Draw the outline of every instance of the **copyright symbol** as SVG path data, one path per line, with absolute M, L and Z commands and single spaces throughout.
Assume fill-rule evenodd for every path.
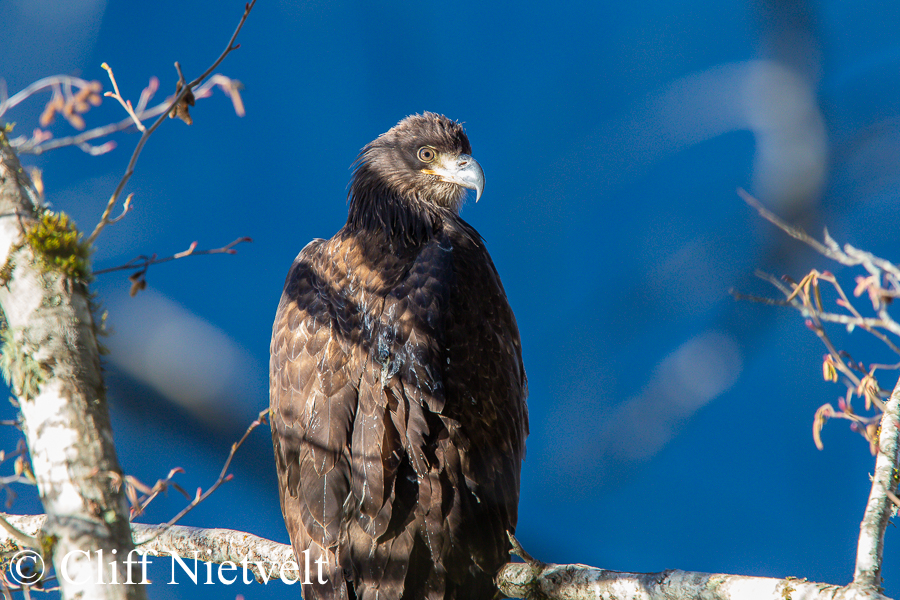
M 44 573 L 44 563 L 40 554 L 32 549 L 25 549 L 18 552 L 11 558 L 9 571 L 11 580 L 20 585 L 31 585 L 36 583 L 40 580 Z

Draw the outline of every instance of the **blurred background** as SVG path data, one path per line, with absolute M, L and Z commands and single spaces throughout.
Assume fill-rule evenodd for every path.
M 435 110 L 463 122 L 488 181 L 483 198 L 462 211 L 486 240 L 518 319 L 530 389 L 531 432 L 523 472 L 518 537 L 541 561 L 583 563 L 618 570 L 653 572 L 671 568 L 848 583 L 852 577 L 857 538 L 874 462 L 863 439 L 838 420 L 825 425 L 823 452 L 815 449 L 810 430 L 816 408 L 843 395 L 843 386 L 822 381 L 823 346 L 793 310 L 734 301 L 728 290 L 778 295 L 752 274 L 758 269 L 799 280 L 810 268 L 831 269 L 852 290 L 854 277 L 775 230 L 739 199 L 735 189 L 745 187 L 779 215 L 819 236 L 826 225 L 833 237 L 900 262 L 898 187 L 900 183 L 900 7 L 896 2 L 716 1 L 453 3 L 260 0 L 220 72 L 243 82 L 247 115 L 240 119 L 220 90 L 193 109 L 194 125 L 169 120 L 152 136 L 124 193 L 134 193 L 134 211 L 98 238 L 94 270 L 117 266 L 140 254 L 167 256 L 189 247 L 214 248 L 248 235 L 237 255 L 198 256 L 150 268 L 147 289 L 130 299 L 127 273 L 102 274 L 92 286 L 109 312 L 107 379 L 118 452 L 124 470 L 150 485 L 176 465 L 187 470 L 175 480 L 188 490 L 212 485 L 231 445 L 267 403 L 267 363 L 271 324 L 289 263 L 311 238 L 329 237 L 344 224 L 350 165 L 361 147 L 410 113 Z M 3 0 L 0 4 L 0 73 L 11 95 L 41 77 L 63 72 L 110 85 L 100 63 L 111 64 L 123 95 L 135 102 L 152 75 L 162 81 L 155 103 L 174 91 L 176 59 L 190 80 L 208 67 L 224 48 L 243 10 L 243 1 Z M 235 528 L 284 542 L 268 427 L 255 431 L 233 462 L 234 479 L 180 522 L 191 526 Z M 47 200 L 90 232 L 123 172 L 139 136 L 131 132 L 114 136 L 117 149 L 96 158 L 72 147 L 22 159 L 42 171 Z M 272 598 L 294 593 L 281 585 L 168 585 L 170 563 L 155 558 L 151 598 Z M 864 334 L 830 330 L 833 340 L 865 362 L 897 362 Z M 900 537 L 892 526 L 886 535 L 885 592 L 900 597 Z M 5 115 L 17 134 L 30 134 L 50 96 L 44 93 Z M 186 503 L 175 491 L 153 503 L 142 522 L 164 522 Z M 85 116 L 89 128 L 122 119 L 122 108 L 109 99 Z M 33 491 L 20 485 L 11 512 L 41 512 Z M 58 138 L 75 132 L 63 119 L 48 128 Z M 0 447 L 15 448 L 14 431 L 0 431 Z

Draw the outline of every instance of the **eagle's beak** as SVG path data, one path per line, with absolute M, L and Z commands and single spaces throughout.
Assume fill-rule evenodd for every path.
M 480 165 L 474 158 L 467 154 L 460 154 L 455 160 L 451 159 L 425 172 L 437 175 L 443 181 L 456 184 L 476 191 L 476 203 L 481 197 L 484 187 L 484 174 Z

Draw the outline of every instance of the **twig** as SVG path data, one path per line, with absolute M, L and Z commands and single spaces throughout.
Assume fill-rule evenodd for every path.
M 543 566 L 544 563 L 542 563 L 533 558 L 527 551 L 525 551 L 518 539 L 511 533 L 507 530 L 507 535 L 511 545 L 511 552 L 533 566 Z
M 897 508 L 900 508 L 900 497 L 897 496 L 894 492 L 888 491 L 887 495 L 890 500 L 895 504 Z M 894 510 L 896 511 L 896 507 Z
M 764 218 L 792 237 L 805 243 L 824 256 L 846 266 L 862 266 L 873 275 L 880 275 L 882 271 L 889 273 L 896 279 L 900 279 L 900 268 L 890 262 L 855 248 L 849 244 L 845 244 L 843 249 L 832 239 L 826 230 L 824 234 L 825 245 L 816 240 L 803 231 L 788 224 L 763 206 L 758 200 L 742 189 L 737 189 L 738 193 L 743 200 L 752 207 Z
M 153 76 L 148 83 L 148 86 L 143 89 L 139 99 L 136 111 L 141 114 L 145 109 L 150 100 L 159 88 L 159 81 L 157 77 Z
M 130 100 L 125 100 L 121 95 L 111 67 L 105 62 L 101 64 L 101 68 L 107 71 L 110 80 L 113 86 L 114 92 L 105 92 L 104 97 L 111 97 L 117 100 L 124 108 L 131 118 L 138 130 L 143 132 L 145 128 L 143 124 L 136 114 L 131 104 Z
M 219 86 L 224 92 L 228 94 L 232 101 L 235 112 L 239 117 L 243 117 L 245 113 L 243 102 L 239 92 L 244 88 L 241 82 L 218 74 L 212 76 L 208 82 Z M 200 94 L 207 93 L 198 89 L 195 93 L 195 97 L 204 97 Z
M 131 506 L 129 515 L 131 519 L 142 514 L 148 505 L 162 492 L 166 490 L 171 486 L 184 495 L 187 500 L 191 501 L 191 496 L 182 488 L 171 480 L 176 474 L 184 473 L 184 469 L 177 467 L 170 470 L 166 478 L 158 480 L 151 489 L 133 476 L 108 471 L 102 474 L 108 477 L 116 488 L 124 485 L 126 498 Z M 142 498 L 138 498 L 138 491 L 146 495 Z
M 860 327 L 876 337 L 900 356 L 900 348 L 877 329 L 881 328 L 893 333 L 899 326 L 891 319 L 863 317 L 853 306 L 832 273 L 819 273 L 814 270 L 800 284 L 796 284 L 793 291 L 788 289 L 776 278 L 770 274 L 758 271 L 756 275 L 779 289 L 786 297 L 785 301 L 741 294 L 732 290 L 732 295 L 739 300 L 744 299 L 771 305 L 792 306 L 814 320 L 809 326 L 823 341 L 836 362 L 836 366 L 851 379 L 855 386 L 859 386 L 860 382 L 851 372 L 850 367 L 844 363 L 841 353 L 837 352 L 823 328 L 820 321 L 832 322 L 842 324 L 849 328 Z M 817 285 L 817 280 L 824 280 L 833 286 L 841 298 L 840 304 L 853 314 L 843 315 L 825 312 L 819 309 L 820 299 L 814 307 L 808 289 L 802 294 L 798 294 L 807 282 L 812 286 Z M 895 366 L 887 365 L 871 365 L 869 369 L 895 369 L 900 368 L 900 364 Z
M 776 299 L 741 293 L 732 288 L 728 291 L 737 301 L 748 301 L 761 304 L 773 306 L 790 306 L 791 303 L 781 299 Z
M 181 511 L 174 517 L 165 524 L 161 526 L 161 529 L 150 538 L 134 543 L 139 546 L 150 543 L 167 529 L 172 526 L 213 493 L 225 482 L 231 479 L 231 475 L 226 473 L 236 452 L 254 429 L 265 422 L 269 409 L 265 409 L 259 413 L 258 418 L 250 424 L 241 439 L 232 445 L 230 452 L 217 479 L 212 486 L 203 493 L 198 489 L 194 499 Z
M 145 275 L 150 266 L 190 256 L 197 256 L 223 253 L 228 254 L 236 254 L 235 246 L 241 243 L 253 241 L 248 237 L 241 237 L 220 248 L 196 251 L 197 242 L 192 242 L 187 250 L 162 258 L 157 258 L 156 253 L 150 256 L 140 255 L 122 265 L 96 271 L 92 275 L 100 275 L 112 272 L 126 270 L 136 270 L 128 277 L 132 284 L 130 295 L 135 296 L 137 292 L 146 287 Z M 131 194 L 126 200 L 125 209 L 122 214 L 111 222 L 119 221 L 128 211 Z
M 123 206 L 122 212 L 119 216 L 114 218 L 109 221 L 110 225 L 116 223 L 122 219 L 133 208 L 131 203 L 134 194 L 132 193 L 127 196 Z
M 866 588 L 876 589 L 880 587 L 884 538 L 884 533 L 891 516 L 893 504 L 889 494 L 897 489 L 898 477 L 898 450 L 900 442 L 900 381 L 899 380 L 885 406 L 881 421 L 881 430 L 878 438 L 875 471 L 869 498 L 861 525 L 853 585 Z
M 117 271 L 126 270 L 139 269 L 144 273 L 149 266 L 166 262 L 189 256 L 197 256 L 223 253 L 234 254 L 238 252 L 232 248 L 241 243 L 253 241 L 248 237 L 241 237 L 226 245 L 220 248 L 204 250 L 195 250 L 197 242 L 192 242 L 188 249 L 170 256 L 162 258 L 156 258 L 155 254 L 151 256 L 141 255 L 133 259 L 122 265 L 99 270 L 93 272 L 94 276 Z
M 821 254 L 828 257 L 832 258 L 830 249 L 813 238 L 803 231 L 788 224 L 779 217 L 770 211 L 755 198 L 743 189 L 738 187 L 737 193 L 744 201 L 756 210 L 764 218 L 772 223 L 792 237 L 807 244 Z
M 157 481 L 153 488 L 148 490 L 144 485 L 145 497 L 139 500 L 135 498 L 132 502 L 132 508 L 131 513 L 133 518 L 142 514 L 153 500 L 170 486 L 185 496 L 186 499 L 190 501 L 191 497 L 182 487 L 172 480 L 176 474 L 184 473 L 184 469 L 177 467 L 170 470 L 166 478 Z M 131 480 L 129 483 L 134 486 L 136 485 L 136 480 Z
M 11 595 L 9 586 L 4 572 L 2 579 L 0 577 L 0 583 L 2 583 L 2 588 L 4 600 L 13 600 Z
M 234 43 L 250 12 L 255 4 L 256 0 L 251 0 L 245 7 L 243 15 L 226 48 L 214 63 L 202 74 L 188 85 L 184 86 L 168 106 L 167 110 L 148 128 L 142 133 L 122 178 L 110 198 L 100 220 L 91 234 L 86 241 L 88 245 L 93 244 L 99 234 L 109 223 L 109 217 L 120 195 L 133 173 L 136 162 L 148 138 L 162 123 L 171 109 L 177 105 L 195 87 L 205 80 L 232 51 L 240 47 Z

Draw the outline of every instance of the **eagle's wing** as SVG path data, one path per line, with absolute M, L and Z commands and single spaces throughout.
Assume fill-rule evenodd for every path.
M 447 397 L 457 400 L 449 403 L 445 415 L 459 421 L 461 429 L 466 433 L 466 443 L 459 446 L 462 473 L 465 480 L 464 488 L 473 494 L 475 500 L 464 508 L 466 519 L 480 526 L 463 528 L 466 536 L 459 545 L 464 547 L 481 569 L 492 574 L 510 558 L 506 531 L 515 532 L 520 482 L 520 471 L 525 452 L 525 441 L 528 431 L 527 386 L 518 327 L 495 266 L 476 233 L 462 221 L 459 226 L 470 233 L 457 239 L 454 265 L 458 283 L 452 301 L 453 309 L 448 318 L 448 362 L 445 383 Z
M 350 491 L 350 432 L 357 405 L 356 377 L 351 373 L 353 358 L 352 308 L 346 303 L 345 291 L 334 286 L 343 280 L 334 278 L 323 255 L 327 242 L 315 239 L 298 255 L 288 275 L 273 327 L 270 364 L 270 393 L 271 421 L 282 510 L 303 577 L 306 560 L 309 556 L 311 585 L 303 585 L 304 597 L 348 598 L 346 586 L 336 558 L 345 501 Z M 318 570 L 315 562 L 320 556 L 329 563 L 323 573 L 328 583 L 320 587 L 317 581 Z

